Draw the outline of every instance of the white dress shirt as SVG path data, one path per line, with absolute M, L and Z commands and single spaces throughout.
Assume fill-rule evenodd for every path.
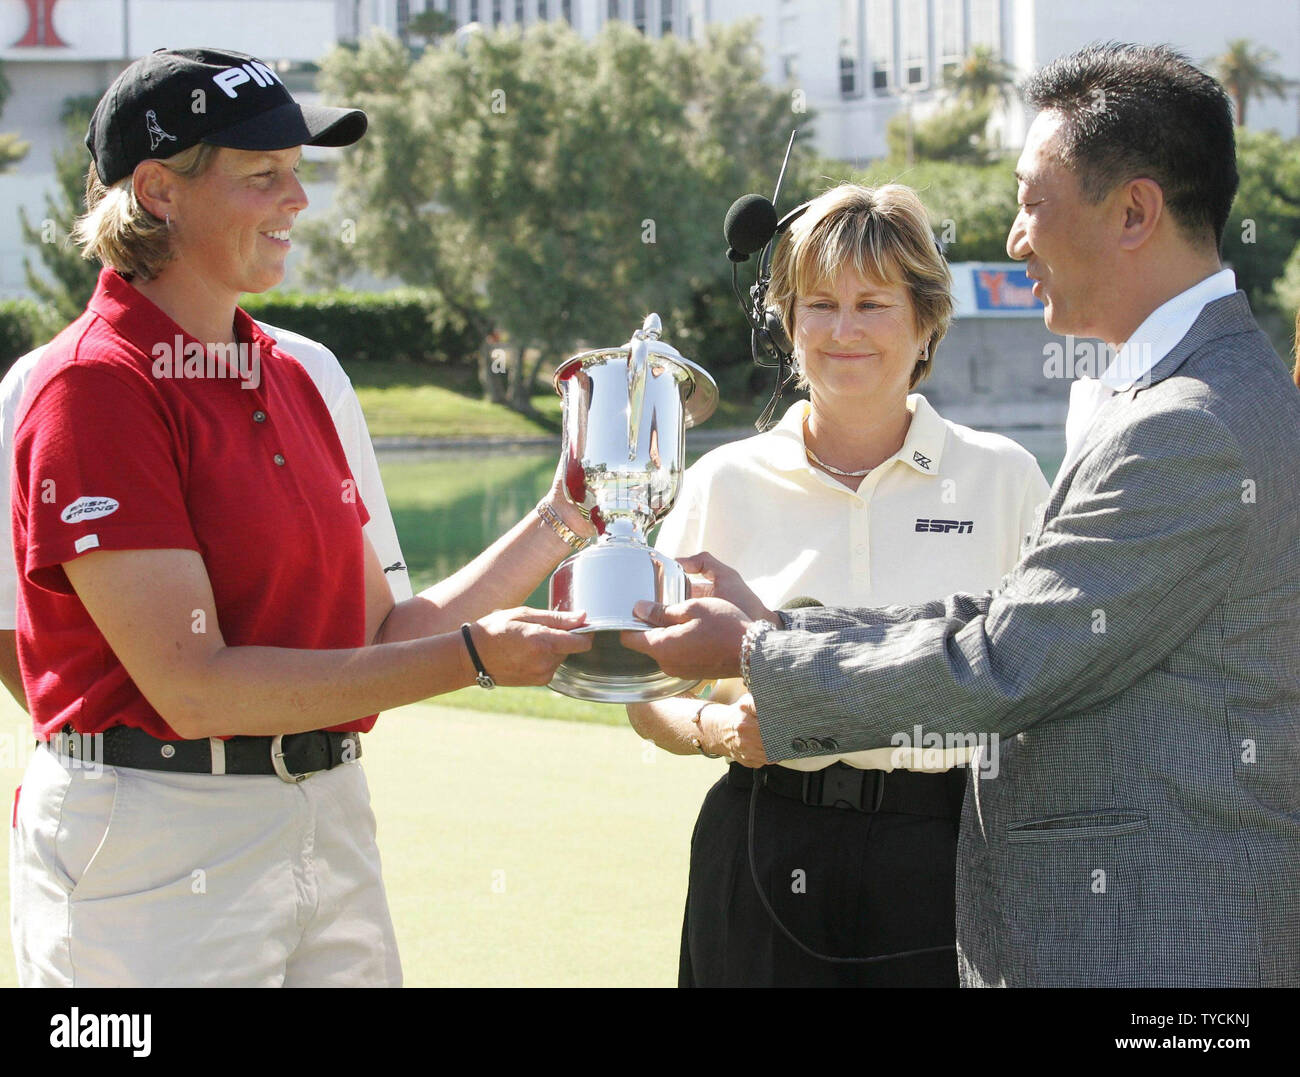
M 1093 421 L 1100 410 L 1116 393 L 1126 391 L 1145 380 L 1152 370 L 1187 334 L 1205 306 L 1236 291 L 1235 273 L 1230 269 L 1223 269 L 1160 305 L 1147 317 L 1118 351 L 1100 378 L 1081 377 L 1072 384 L 1066 424 L 1066 455 L 1061 467 L 1062 471 L 1075 461 Z

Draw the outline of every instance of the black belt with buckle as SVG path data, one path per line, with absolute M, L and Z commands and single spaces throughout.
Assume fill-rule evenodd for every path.
M 734 762 L 729 765 L 728 784 L 739 789 L 750 790 L 757 776 L 762 787 L 780 796 L 800 801 L 809 806 L 838 808 L 866 813 L 883 812 L 959 820 L 967 779 L 967 768 L 960 767 L 938 773 L 916 772 L 897 769 L 891 772 L 857 768 L 838 762 L 820 770 L 805 772 L 772 764 L 755 770 Z
M 294 784 L 317 772 L 359 759 L 362 753 L 360 733 L 316 731 L 272 736 L 241 736 L 195 740 L 161 740 L 133 727 L 115 726 L 97 734 L 79 734 L 68 724 L 49 741 L 52 752 L 79 760 L 84 765 L 94 764 L 182 773 L 274 775 Z

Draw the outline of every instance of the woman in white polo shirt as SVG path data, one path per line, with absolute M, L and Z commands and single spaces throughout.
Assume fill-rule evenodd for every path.
M 821 195 L 793 224 L 776 251 L 769 298 L 794 346 L 796 368 L 811 400 L 794 404 L 772 430 L 709 452 L 687 472 L 680 499 L 662 526 L 656 547 L 677 557 L 706 550 L 736 569 L 771 608 L 803 600 L 839 606 L 910 604 L 953 592 L 991 589 L 1014 564 L 1048 486 L 1033 457 L 1015 441 L 948 423 L 913 388 L 926 376 L 951 319 L 950 276 L 916 193 L 898 184 L 871 189 L 846 184 Z M 915 744 L 748 769 L 735 762 L 707 795 L 694 833 L 680 972 L 681 986 L 957 986 L 954 915 L 955 842 L 971 749 L 962 745 L 936 746 L 918 729 Z M 639 734 L 678 754 L 725 755 L 720 733 L 732 718 L 740 682 L 719 684 L 707 701 L 681 698 L 628 708 Z M 754 862 L 764 899 L 753 885 L 748 850 L 752 785 L 760 781 L 753 822 Z M 884 958 L 876 961 L 829 961 L 824 958 Z M 799 942 L 786 937 L 772 913 Z

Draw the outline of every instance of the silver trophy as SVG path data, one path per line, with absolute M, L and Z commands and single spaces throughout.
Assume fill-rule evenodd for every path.
M 594 633 L 592 650 L 570 656 L 558 669 L 550 686 L 565 695 L 601 702 L 646 702 L 688 691 L 700 682 L 668 676 L 649 657 L 622 647 L 619 632 L 647 628 L 631 611 L 640 599 L 673 605 L 690 597 L 687 576 L 675 561 L 647 546 L 646 533 L 668 513 L 677 497 L 684 465 L 684 430 L 709 418 L 718 403 L 717 386 L 708 373 L 660 340 L 661 321 L 651 313 L 626 346 L 576 354 L 558 368 L 553 382 L 563 401 L 563 458 L 568 494 L 590 517 L 598 532 L 597 541 L 562 562 L 550 579 L 550 608 L 561 611 L 586 610 L 588 623 L 578 631 Z

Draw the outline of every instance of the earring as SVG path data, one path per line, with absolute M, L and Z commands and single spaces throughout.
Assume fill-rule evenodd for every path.
M 165 223 L 168 230 L 170 231 L 171 227 L 170 216 L 169 214 L 165 214 Z
M 928 362 L 930 358 L 930 348 L 928 340 L 927 342 L 920 359 L 921 362 Z

